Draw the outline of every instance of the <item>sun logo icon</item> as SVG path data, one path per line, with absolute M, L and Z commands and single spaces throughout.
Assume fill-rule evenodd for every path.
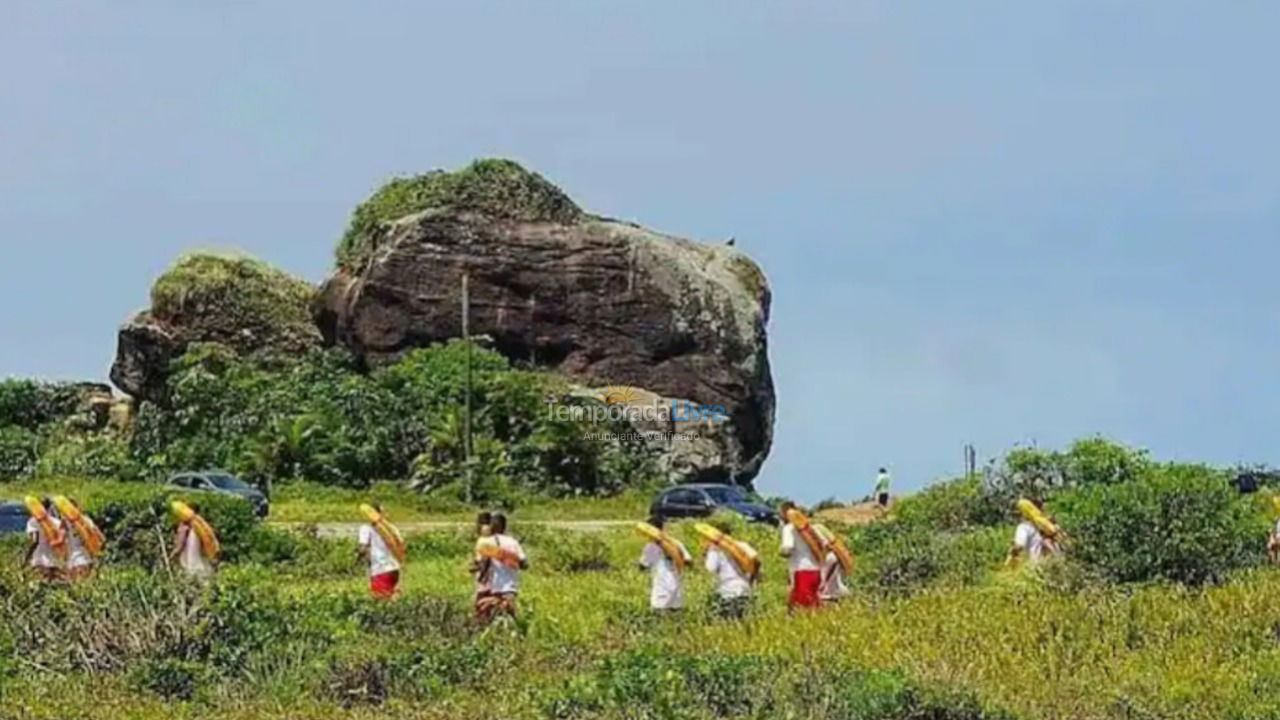
M 600 399 L 607 405 L 629 405 L 635 402 L 637 398 L 636 390 L 630 386 L 621 385 L 617 386 L 610 386 L 601 392 Z

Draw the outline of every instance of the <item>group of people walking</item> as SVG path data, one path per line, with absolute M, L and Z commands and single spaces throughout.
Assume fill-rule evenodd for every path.
M 790 501 L 780 505 L 779 554 L 787 561 L 790 610 L 817 608 L 840 600 L 848 594 L 846 580 L 853 569 L 854 557 L 840 536 L 821 524 L 813 522 Z M 46 581 L 75 581 L 92 576 L 105 543 L 102 533 L 76 502 L 64 496 L 40 499 L 25 498 L 30 515 L 26 528 L 28 543 L 23 563 Z M 469 568 L 474 580 L 473 598 L 475 619 L 486 624 L 499 615 L 515 617 L 522 573 L 529 568 L 529 559 L 519 540 L 508 532 L 508 518 L 501 512 L 483 512 L 477 517 L 475 542 Z M 763 577 L 761 554 L 747 542 L 732 536 L 729 523 L 721 522 L 693 524 L 701 540 L 701 565 L 713 580 L 712 604 L 719 616 L 739 618 L 749 609 Z M 641 551 L 637 565 L 650 575 L 649 607 L 659 613 L 675 612 L 685 608 L 685 579 L 695 560 L 686 545 L 667 531 L 663 517 L 654 517 L 635 527 L 648 540 Z M 361 505 L 366 521 L 357 530 L 357 555 L 367 567 L 370 593 L 379 599 L 397 595 L 408 547 L 399 530 L 388 521 L 380 505 Z M 178 524 L 165 556 L 176 570 L 191 578 L 208 579 L 216 572 L 220 549 L 216 533 L 195 503 L 176 501 L 171 503 Z M 1033 563 L 1060 551 L 1061 532 L 1038 501 L 1020 500 L 1018 505 L 1024 519 L 1016 528 L 1008 559 L 1011 565 L 1024 559 Z
M 59 495 L 40 499 L 28 496 L 24 501 L 30 516 L 25 527 L 27 543 L 23 564 L 45 582 L 72 582 L 92 577 L 107 541 L 92 519 L 75 500 Z M 175 501 L 172 505 L 178 517 L 175 533 L 165 556 L 172 567 L 192 578 L 209 578 L 214 574 L 219 552 L 216 536 L 211 526 L 200 516 L 198 504 Z

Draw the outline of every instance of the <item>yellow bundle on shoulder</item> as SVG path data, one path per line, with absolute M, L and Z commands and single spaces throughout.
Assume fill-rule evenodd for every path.
M 103 534 L 90 517 L 84 513 L 68 498 L 62 495 L 55 495 L 53 499 L 54 504 L 63 520 L 68 524 L 77 535 L 90 555 L 97 558 L 102 552 L 105 546 L 105 538 Z
M 24 499 L 24 504 L 28 512 L 38 525 L 40 532 L 53 550 L 65 560 L 67 553 L 64 531 L 54 524 L 53 518 L 49 514 L 44 506 L 37 497 L 28 495 Z
M 1017 508 L 1023 517 L 1034 526 L 1045 538 L 1056 539 L 1061 533 L 1061 529 L 1049 519 L 1039 507 L 1029 499 L 1021 498 L 1016 503 Z
M 406 543 L 398 529 L 387 520 L 385 516 L 372 506 L 367 504 L 361 504 L 359 509 L 369 523 L 382 539 L 398 562 L 405 563 L 407 556 L 407 548 Z
M 841 537 L 823 525 L 815 524 L 814 528 L 835 556 L 845 576 L 849 576 L 854 571 L 854 556 Z
M 811 552 L 814 559 L 820 563 L 825 556 L 826 544 L 818 535 L 807 517 L 803 512 L 795 508 L 787 509 L 785 520 L 793 526 Z
M 685 555 L 679 542 L 663 530 L 645 522 L 638 522 L 635 527 L 636 532 L 642 536 L 658 544 L 671 561 L 677 572 L 683 572 L 686 565 Z
M 749 578 L 757 578 L 761 569 L 761 563 L 758 553 L 748 545 L 737 540 L 717 528 L 705 523 L 696 523 L 695 530 L 711 544 L 721 548 L 730 557 L 741 572 Z
M 215 560 L 220 553 L 220 543 L 214 530 L 210 524 L 192 508 L 184 502 L 179 500 L 174 500 L 171 504 L 172 509 L 180 522 L 188 523 L 191 529 L 196 535 L 200 543 L 202 553 L 207 560 Z

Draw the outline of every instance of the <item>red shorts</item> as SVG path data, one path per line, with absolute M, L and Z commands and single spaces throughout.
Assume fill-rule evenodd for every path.
M 821 574 L 818 569 L 796 571 L 793 575 L 793 581 L 788 603 L 791 608 L 801 607 L 808 608 L 815 608 L 820 606 L 819 588 L 821 584 Z
M 383 598 L 388 598 L 394 596 L 399 583 L 400 573 L 398 570 L 371 576 L 369 585 L 371 593 L 376 597 Z

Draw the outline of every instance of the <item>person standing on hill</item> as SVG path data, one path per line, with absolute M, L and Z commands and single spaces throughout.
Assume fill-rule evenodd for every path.
M 808 521 L 792 502 L 788 501 L 780 505 L 781 515 L 785 522 L 781 529 L 781 541 L 780 554 L 788 559 L 791 587 L 788 603 L 789 610 L 820 607 L 821 562 L 825 554 L 823 543 Z
M 882 508 L 887 508 L 890 500 L 890 493 L 891 477 L 886 468 L 880 467 L 877 474 L 874 496 L 877 504 Z
M 477 557 L 487 561 L 483 567 L 477 569 L 477 588 L 475 606 L 475 618 L 482 623 L 489 623 L 499 612 L 514 618 L 517 613 L 517 601 L 521 572 L 528 568 L 528 558 L 519 541 L 507 533 L 507 517 L 501 513 L 493 513 L 489 525 L 492 534 L 480 538 L 477 542 Z
M 62 574 L 62 556 L 65 551 L 65 530 L 60 520 L 53 512 L 52 502 L 48 497 L 39 503 L 33 497 L 27 500 L 37 511 L 41 505 L 44 511 L 43 522 L 34 515 L 28 519 L 25 529 L 28 544 L 23 563 L 24 567 L 30 567 L 43 581 L 52 582 L 59 580 Z
M 643 547 L 638 567 L 651 573 L 650 606 L 652 610 L 662 612 L 680 611 L 684 605 L 683 570 L 693 559 L 684 545 L 673 537 L 665 545 L 653 539 Z M 653 516 L 648 523 L 659 530 L 663 530 L 664 520 L 661 516 Z

